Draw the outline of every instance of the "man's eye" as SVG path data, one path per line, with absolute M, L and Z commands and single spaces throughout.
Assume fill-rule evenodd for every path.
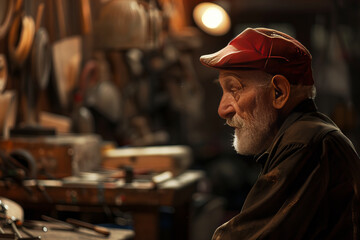
M 237 86 L 239 87 L 234 87 L 230 88 L 230 91 L 233 92 L 237 92 L 241 90 L 241 87 Z

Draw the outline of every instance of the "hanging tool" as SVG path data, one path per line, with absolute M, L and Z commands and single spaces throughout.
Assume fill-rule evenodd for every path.
M 20 15 L 15 18 L 13 23 L 10 29 L 9 36 L 8 46 L 11 58 L 14 64 L 18 66 L 22 66 L 29 55 L 34 38 L 35 34 L 35 24 L 34 19 L 30 16 L 25 15 L 23 16 Z M 20 37 L 19 34 L 19 30 L 20 32 Z
M 3 22 L 0 22 L 0 39 L 2 39 L 6 35 L 9 28 L 11 24 L 14 12 L 14 2 L 13 0 L 10 0 L 6 1 L 1 1 L 0 3 L 1 7 L 1 11 L 0 15 L 5 15 L 1 17 L 0 16 L 0 20 Z
M 6 86 L 8 77 L 8 68 L 6 59 L 5 55 L 1 54 L 0 55 L 0 92 L 1 94 L 4 90 Z
M 56 84 L 56 88 L 58 95 L 59 101 L 62 108 L 67 109 L 69 105 L 69 95 L 74 89 L 78 77 L 79 71 L 79 67 L 82 60 L 82 53 L 81 55 L 82 45 L 81 36 L 67 36 L 66 21 L 66 10 L 64 7 L 64 1 L 62 0 L 55 1 L 56 6 L 59 30 L 61 39 L 53 44 L 52 47 L 53 64 L 54 68 Z

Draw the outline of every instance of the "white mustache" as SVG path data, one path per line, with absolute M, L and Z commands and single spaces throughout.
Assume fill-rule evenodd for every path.
M 235 128 L 239 128 L 243 127 L 244 123 L 244 120 L 238 116 L 236 115 L 233 116 L 233 117 L 226 120 L 226 124 L 231 127 Z

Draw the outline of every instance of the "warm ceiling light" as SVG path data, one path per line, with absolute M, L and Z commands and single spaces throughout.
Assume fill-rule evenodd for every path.
M 198 4 L 194 9 L 193 16 L 195 22 L 202 30 L 211 35 L 222 35 L 226 34 L 229 30 L 231 24 L 229 16 L 225 10 L 219 5 L 212 3 L 207 2 Z
M 219 27 L 222 21 L 223 21 L 223 17 L 221 12 L 218 8 L 212 7 L 208 7 L 210 8 L 206 9 L 202 16 L 202 19 L 201 19 L 205 26 L 212 29 Z

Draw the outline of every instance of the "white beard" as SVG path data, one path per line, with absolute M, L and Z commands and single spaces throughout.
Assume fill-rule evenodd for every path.
M 232 119 L 228 119 L 227 122 L 228 125 L 235 128 L 235 132 L 233 142 L 233 146 L 237 153 L 244 155 L 255 155 L 261 153 L 269 147 L 275 135 L 275 125 L 277 118 L 277 112 L 270 107 L 272 106 L 267 106 L 264 104 L 260 104 L 254 111 L 254 116 L 250 119 L 246 120 L 235 114 Z

